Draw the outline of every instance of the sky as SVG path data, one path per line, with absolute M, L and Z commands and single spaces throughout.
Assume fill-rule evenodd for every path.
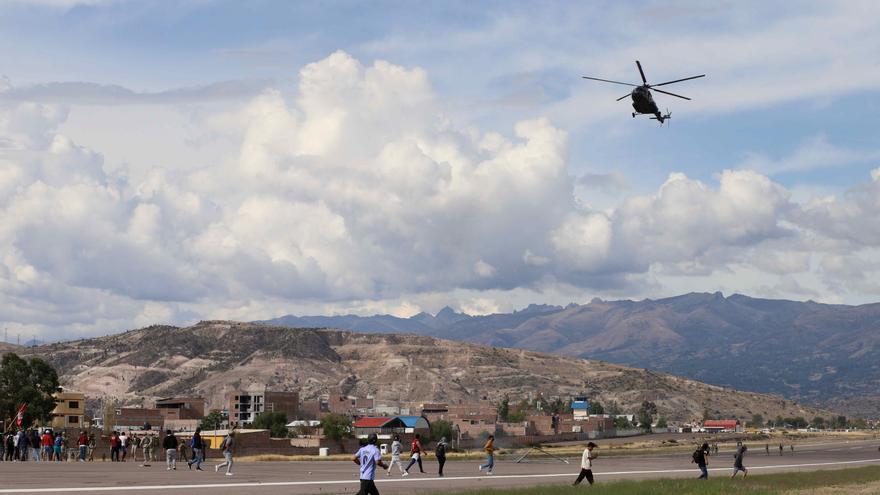
M 695 291 L 851 304 L 880 301 L 880 4 L 871 1 L 725 2 L 476 2 L 0 0 L 0 308 L 0 324 L 11 335 L 48 340 L 102 335 L 156 323 L 187 324 L 204 319 L 256 320 L 288 314 L 411 314 L 450 307 L 473 314 L 509 311 L 534 303 L 584 303 L 592 299 L 657 298 Z M 656 94 L 658 104 L 673 115 L 669 125 L 632 117 L 626 87 L 584 80 L 582 74 L 634 83 L 639 79 L 634 60 L 640 60 L 651 83 L 705 73 L 707 77 L 665 87 L 692 101 Z

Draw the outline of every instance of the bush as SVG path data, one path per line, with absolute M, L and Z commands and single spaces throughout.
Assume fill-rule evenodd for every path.
M 281 412 L 263 412 L 252 423 L 253 428 L 269 430 L 271 438 L 286 438 L 289 434 L 287 427 L 288 420 L 286 414 Z
M 443 420 L 438 420 L 431 423 L 430 428 L 430 435 L 432 440 L 437 441 L 444 437 L 450 441 L 453 439 L 453 426 L 451 422 Z

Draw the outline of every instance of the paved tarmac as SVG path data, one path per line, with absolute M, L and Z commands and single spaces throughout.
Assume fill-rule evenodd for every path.
M 162 461 L 145 468 L 134 462 L 119 463 L 100 462 L 84 463 L 0 463 L 0 494 L 39 493 L 88 493 L 121 492 L 140 494 L 157 493 L 170 490 L 189 495 L 253 494 L 257 495 L 332 494 L 352 494 L 358 491 L 358 470 L 354 463 L 337 461 L 311 462 L 241 462 L 234 465 L 234 477 L 215 474 L 211 460 L 202 472 L 188 470 L 184 462 L 176 471 L 167 471 Z M 538 455 L 519 465 L 512 460 L 497 461 L 494 476 L 478 473 L 476 461 L 451 461 L 447 463 L 444 478 L 436 477 L 437 462 L 429 456 L 423 464 L 428 474 L 421 474 L 413 467 L 410 477 L 402 478 L 396 471 L 390 478 L 381 472 L 377 478 L 377 484 L 382 494 L 433 493 L 485 487 L 516 487 L 571 483 L 579 472 L 579 459 L 571 458 L 570 465 Z M 781 457 L 777 449 L 767 456 L 762 445 L 753 445 L 744 461 L 752 473 L 790 472 L 880 465 L 880 440 L 827 443 L 797 446 L 794 455 L 787 449 Z M 601 458 L 601 447 L 594 468 L 597 483 L 615 479 L 644 479 L 670 477 L 697 477 L 698 471 L 690 461 L 690 454 L 661 455 Z M 731 452 L 722 451 L 710 461 L 710 476 L 727 476 L 731 473 L 733 458 Z

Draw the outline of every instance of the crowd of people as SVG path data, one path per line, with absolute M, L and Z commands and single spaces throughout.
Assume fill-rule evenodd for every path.
M 32 428 L 6 432 L 0 438 L 0 461 L 11 462 L 60 462 L 66 460 L 70 461 L 75 459 L 81 462 L 92 461 L 96 443 L 94 435 L 82 430 L 76 439 L 70 439 L 65 431 L 54 431 L 49 428 Z
M 164 453 L 167 470 L 176 470 L 178 458 L 186 462 L 189 468 L 202 471 L 207 445 L 201 436 L 201 429 L 197 428 L 194 434 L 184 443 L 169 429 L 162 435 L 152 431 L 137 433 L 113 431 L 108 438 L 109 458 L 110 462 L 137 462 L 140 456 L 142 467 L 150 467 L 160 454 L 160 448 Z M 54 431 L 50 428 L 34 429 L 21 429 L 0 435 L 0 461 L 13 462 L 48 462 L 75 461 L 82 462 L 93 461 L 97 443 L 94 434 L 82 431 L 72 440 L 65 431 Z M 220 444 L 220 450 L 224 458 L 223 462 L 215 466 L 215 472 L 225 467 L 225 474 L 232 477 L 233 454 L 235 450 L 234 431 L 230 431 Z M 188 449 L 192 452 L 191 458 L 187 458 Z M 105 453 L 101 460 L 106 460 Z

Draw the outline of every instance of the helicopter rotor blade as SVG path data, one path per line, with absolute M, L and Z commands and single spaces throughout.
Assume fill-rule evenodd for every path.
M 651 88 L 652 91 L 656 91 L 662 93 L 680 98 L 687 100 L 691 100 L 691 98 L 683 96 L 666 91 L 653 88 Z
M 694 79 L 701 78 L 707 76 L 704 74 L 700 75 L 694 76 L 689 77 L 666 82 L 657 84 L 649 85 L 649 87 L 660 86 L 671 84 L 675 83 Z
M 630 86 L 636 87 L 639 85 L 635 84 L 634 84 L 616 81 L 585 76 L 582 76 L 582 78 L 592 80 L 604 82 Z
M 626 98 L 631 96 L 631 93 L 629 93 L 617 99 L 616 101 L 620 101 Z
M 637 59 L 636 63 L 643 82 L 643 84 L 647 85 L 648 84 L 646 80 L 646 78 L 641 65 L 639 61 Z

